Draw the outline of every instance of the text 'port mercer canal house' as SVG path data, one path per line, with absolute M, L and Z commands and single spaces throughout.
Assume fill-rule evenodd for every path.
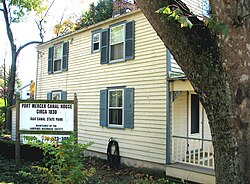
M 106 158 L 108 141 L 111 137 L 119 143 L 121 162 L 131 166 L 164 170 L 168 176 L 181 178 L 192 181 L 203 183 L 215 183 L 213 149 L 208 121 L 204 109 L 199 101 L 199 97 L 196 93 L 169 51 L 164 45 L 140 10 L 135 10 L 82 29 L 51 40 L 38 46 L 38 55 L 36 88 L 35 99 L 62 100 L 74 98 L 76 92 L 78 99 L 78 137 L 80 143 L 95 142 L 88 150 L 89 155 Z M 196 6 L 200 1 L 196 2 L 190 6 Z

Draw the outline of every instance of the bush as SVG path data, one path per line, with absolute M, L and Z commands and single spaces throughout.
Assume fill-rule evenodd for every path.
M 68 139 L 64 139 L 60 145 L 54 138 L 43 136 L 43 139 L 47 141 L 45 142 L 40 141 L 33 137 L 25 137 L 30 145 L 38 148 L 43 150 L 44 159 L 45 163 L 45 167 L 37 166 L 33 167 L 40 172 L 46 173 L 49 183 L 77 183 L 81 184 L 83 183 L 87 183 L 89 177 L 92 176 L 95 171 L 94 168 L 86 169 L 83 164 L 84 158 L 83 152 L 93 143 L 83 144 L 76 144 L 76 137 L 72 134 Z
M 42 150 L 41 150 L 37 148 L 32 147 L 29 145 L 25 145 L 21 144 L 20 149 L 20 155 L 21 159 L 23 159 L 33 161 L 41 160 L 43 157 Z M 1 154 L 7 158 L 10 159 L 14 159 L 15 157 L 15 142 L 10 140 L 0 140 L 0 154 Z
M 6 106 L 2 106 L 1 108 L 0 106 L 0 130 L 3 130 L 4 129 L 5 121 L 5 116 L 7 108 Z

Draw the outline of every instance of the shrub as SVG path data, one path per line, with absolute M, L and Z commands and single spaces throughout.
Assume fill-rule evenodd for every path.
M 45 167 L 37 166 L 33 167 L 40 172 L 46 173 L 49 183 L 55 183 L 53 184 L 62 183 L 71 183 L 78 184 L 87 183 L 89 177 L 92 176 L 95 171 L 95 168 L 85 169 L 83 164 L 84 158 L 83 152 L 90 146 L 94 143 L 82 144 L 76 144 L 76 137 L 72 134 L 68 139 L 64 139 L 60 144 L 53 138 L 43 136 L 43 139 L 47 141 L 43 142 L 33 137 L 25 138 L 28 140 L 28 144 L 35 147 L 42 149 L 45 157 L 44 159 L 45 163 Z

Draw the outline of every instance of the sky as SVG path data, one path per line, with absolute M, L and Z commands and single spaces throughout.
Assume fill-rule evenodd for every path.
M 95 2 L 98 0 L 55 0 L 54 4 L 50 10 L 50 12 L 46 26 L 45 41 L 52 39 L 54 36 L 52 30 L 54 25 L 59 22 L 64 11 L 65 11 L 65 19 L 73 14 L 80 16 L 81 12 L 87 10 L 91 2 Z M 24 86 L 25 85 L 29 84 L 31 80 L 36 80 L 36 68 L 37 58 L 36 45 L 30 45 L 22 50 L 19 55 L 17 61 L 17 72 Z M 20 23 L 16 24 L 12 24 L 12 29 L 14 37 L 18 47 L 28 42 L 33 40 L 40 41 L 39 32 L 37 28 L 33 17 L 31 15 Z M 1 40 L 0 45 L 0 66 L 2 66 L 5 60 L 8 67 L 11 63 L 11 57 L 10 48 L 2 13 L 0 11 L 0 36 Z

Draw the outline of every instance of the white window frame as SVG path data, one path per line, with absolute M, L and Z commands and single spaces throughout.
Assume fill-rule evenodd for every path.
M 110 63 L 122 61 L 125 61 L 125 40 L 126 28 L 126 24 L 124 23 L 122 24 L 121 24 L 114 26 L 110 27 L 109 46 L 109 59 Z M 111 30 L 117 27 L 120 27 L 118 26 L 123 26 L 124 32 L 123 37 L 123 41 L 121 42 L 116 43 L 112 44 L 111 43 L 111 36 L 112 38 L 111 33 L 112 31 Z M 119 43 L 123 43 L 123 57 L 121 59 L 111 60 L 111 47 L 112 45 L 121 44 Z
M 101 36 L 100 32 L 94 32 L 96 33 L 92 33 L 92 53 L 99 52 L 100 50 L 100 40 Z M 99 40 L 98 41 L 94 41 L 94 37 L 95 35 L 99 35 Z M 94 50 L 94 44 L 97 43 L 98 43 L 98 50 Z
M 123 128 L 124 126 L 124 89 L 112 89 L 108 90 L 108 111 L 107 109 L 108 117 L 108 127 L 116 127 Z M 111 91 L 122 91 L 122 107 L 110 107 L 110 100 L 109 95 Z M 110 115 L 109 113 L 109 109 L 122 109 L 122 123 L 121 125 L 111 124 L 109 122 Z
M 56 44 L 54 47 L 54 52 L 53 59 L 54 57 L 53 62 L 53 73 L 57 73 L 62 71 L 62 66 L 63 62 L 62 64 L 63 54 L 63 45 L 61 42 L 60 44 Z M 60 59 L 55 57 L 55 55 L 56 51 L 55 53 L 56 47 L 59 47 L 57 46 L 61 46 L 61 55 Z M 55 71 L 55 61 L 59 61 L 59 59 L 61 63 L 61 67 L 60 70 Z
M 59 99 L 57 100 L 61 100 L 62 99 L 61 92 L 62 91 L 53 91 L 55 92 L 51 92 L 51 99 L 54 100 L 53 97 L 53 95 L 55 95 L 59 94 Z

